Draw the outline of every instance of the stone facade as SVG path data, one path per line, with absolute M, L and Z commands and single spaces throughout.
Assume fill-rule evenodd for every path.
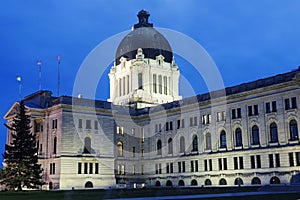
M 109 72 L 110 84 L 110 97 L 109 102 L 64 96 L 53 97 L 50 91 L 39 91 L 24 98 L 24 102 L 31 117 L 32 131 L 37 134 L 37 138 L 39 161 L 44 169 L 43 178 L 46 184 L 43 189 L 99 188 L 120 187 L 215 186 L 291 184 L 293 180 L 299 180 L 300 162 L 299 123 L 300 69 L 275 76 L 183 99 L 178 94 L 179 69 L 175 62 L 169 45 L 165 38 L 156 31 L 148 21 L 149 14 L 142 10 L 138 15 L 140 22 L 134 26 L 134 30 L 123 40 L 118 48 L 115 63 Z M 4 117 L 9 125 L 13 119 L 18 106 L 17 101 Z M 141 39 L 136 42 L 135 37 L 150 40 L 149 45 L 156 44 L 161 46 L 140 46 Z M 8 129 L 7 144 L 11 141 L 11 133 Z M 154 43 L 157 38 L 160 42 Z

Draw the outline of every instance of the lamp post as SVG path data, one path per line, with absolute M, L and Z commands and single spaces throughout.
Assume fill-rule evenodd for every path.
M 36 63 L 39 68 L 39 90 L 43 89 L 42 88 L 42 74 L 41 70 L 42 64 L 41 60 L 38 60 L 37 63 Z
M 21 100 L 21 94 L 22 84 L 21 80 L 22 82 L 21 76 L 17 76 L 16 79 L 18 81 L 19 87 L 18 96 L 20 102 Z

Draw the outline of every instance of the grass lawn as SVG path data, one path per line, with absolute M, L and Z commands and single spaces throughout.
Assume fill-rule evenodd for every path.
M 8 191 L 4 192 L 0 192 L 0 199 L 3 200 L 93 200 L 97 199 L 120 198 L 145 197 L 185 195 L 205 194 L 214 193 L 212 194 L 221 193 L 227 193 L 246 192 L 257 191 L 257 188 L 251 187 L 252 188 L 243 187 L 239 188 L 235 187 L 228 187 L 224 188 L 172 188 L 132 189 L 124 189 L 102 190 L 85 190 L 63 191 L 30 191 L 14 192 Z M 293 200 L 300 199 L 300 190 L 298 193 L 275 194 L 235 197 L 231 196 L 227 197 L 212 198 L 214 199 L 231 200 L 239 199 L 246 200 L 268 199 L 277 200 L 281 199 L 284 200 Z M 213 199 L 211 198 L 205 198 L 208 199 Z

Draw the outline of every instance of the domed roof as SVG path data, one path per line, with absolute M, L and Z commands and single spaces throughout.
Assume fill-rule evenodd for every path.
M 154 29 L 152 24 L 148 22 L 148 17 L 151 15 L 147 11 L 141 10 L 137 15 L 139 19 L 139 23 L 134 25 L 134 29 L 127 35 L 123 39 L 118 46 L 115 58 L 115 61 L 118 66 L 120 58 L 125 56 L 129 60 L 136 58 L 137 50 L 138 48 L 142 48 L 145 58 L 149 58 L 153 59 L 160 54 L 164 56 L 166 62 L 171 62 L 173 57 L 172 49 L 170 45 L 164 36 L 155 29 Z

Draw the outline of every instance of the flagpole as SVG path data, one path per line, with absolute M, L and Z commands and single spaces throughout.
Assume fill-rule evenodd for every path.
M 59 54 L 57 57 L 58 65 L 58 82 L 57 95 L 59 98 L 60 92 L 60 62 L 61 58 Z
M 39 68 L 39 90 L 42 90 L 42 73 L 41 69 L 42 63 L 39 59 L 37 62 L 37 64 Z

